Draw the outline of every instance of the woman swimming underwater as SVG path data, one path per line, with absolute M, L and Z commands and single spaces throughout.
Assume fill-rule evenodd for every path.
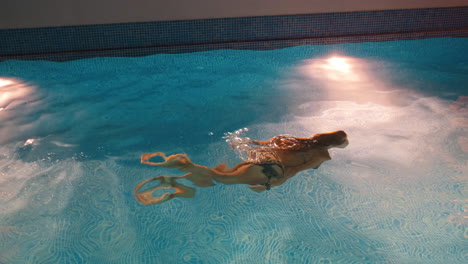
M 317 134 L 309 138 L 303 138 L 288 136 L 277 136 L 265 141 L 250 140 L 248 144 L 259 146 L 248 150 L 248 160 L 240 163 L 229 169 L 225 163 L 219 165 L 212 169 L 201 165 L 195 164 L 184 154 L 178 154 L 167 157 L 163 152 L 148 153 L 141 156 L 141 163 L 151 165 L 177 169 L 188 173 L 180 177 L 160 176 L 143 181 L 135 187 L 134 192 L 137 200 L 144 205 L 154 204 L 164 202 L 176 197 L 185 197 L 189 198 L 195 196 L 195 189 L 179 183 L 175 180 L 182 178 L 190 180 L 197 186 L 203 187 L 214 186 L 214 181 L 226 184 L 249 184 L 253 191 L 260 192 L 282 184 L 299 172 L 305 170 L 318 168 L 323 162 L 331 159 L 328 149 L 335 147 L 343 148 L 348 145 L 347 134 L 340 130 L 332 132 Z M 175 192 L 165 194 L 159 197 L 152 197 L 153 192 L 166 188 L 174 188 Z M 145 191 L 139 191 L 148 182 L 160 180 L 160 184 Z M 156 156 L 162 157 L 165 162 L 151 162 L 149 159 Z

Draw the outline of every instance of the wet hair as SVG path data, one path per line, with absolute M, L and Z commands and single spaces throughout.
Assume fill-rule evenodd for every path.
M 305 151 L 312 148 L 329 147 L 337 146 L 342 144 L 346 141 L 347 136 L 345 132 L 341 130 L 337 131 L 326 133 L 317 134 L 310 138 L 300 138 L 289 136 L 278 136 L 272 139 L 271 146 L 268 146 L 278 150 L 286 150 Z
M 340 145 L 344 143 L 347 137 L 346 133 L 344 131 L 340 130 L 338 131 L 334 131 L 334 132 L 318 134 L 314 135 L 311 139 L 317 146 L 324 147 L 336 146 Z

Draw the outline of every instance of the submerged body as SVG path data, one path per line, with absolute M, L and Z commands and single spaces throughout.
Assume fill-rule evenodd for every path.
M 135 196 L 140 203 L 147 205 L 163 202 L 176 197 L 194 197 L 195 189 L 176 182 L 177 178 L 186 178 L 198 186 L 203 187 L 214 186 L 214 181 L 226 184 L 249 184 L 251 189 L 257 192 L 268 190 L 273 186 L 279 186 L 301 171 L 318 168 L 323 162 L 331 159 L 328 149 L 335 147 L 345 147 L 348 143 L 346 132 L 340 130 L 328 133 L 317 134 L 310 138 L 301 138 L 289 136 L 277 136 L 267 141 L 250 141 L 249 144 L 259 146 L 248 151 L 249 159 L 236 165 L 229 169 L 225 163 L 219 165 L 212 169 L 192 162 L 185 154 L 178 154 L 167 157 L 161 152 L 144 154 L 141 158 L 141 163 L 145 164 L 170 168 L 175 168 L 188 173 L 178 177 L 159 176 L 139 183 L 135 188 Z M 152 193 L 161 188 L 172 188 L 177 190 L 173 193 L 167 193 L 160 197 L 153 197 Z M 148 190 L 139 192 L 140 188 L 147 183 L 156 180 L 162 181 L 159 185 Z M 156 156 L 162 157 L 166 161 L 158 163 L 149 161 L 149 159 Z

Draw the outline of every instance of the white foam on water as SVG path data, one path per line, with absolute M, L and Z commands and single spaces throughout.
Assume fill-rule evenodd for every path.
M 0 239 L 3 246 L 0 250 L 0 262 L 13 263 L 59 263 L 63 258 L 60 252 L 67 255 L 67 259 L 74 262 L 89 258 L 93 254 L 109 262 L 119 261 L 128 249 L 135 253 L 134 243 L 138 243 L 137 234 L 129 221 L 130 212 L 126 204 L 127 199 L 125 195 L 127 191 L 122 188 L 118 174 L 119 167 L 111 157 L 106 161 L 79 161 L 73 158 L 56 161 L 40 160 L 32 162 L 23 161 L 13 152 L 15 146 L 4 145 L 0 150 L 0 212 Z M 51 248 L 59 248 L 56 253 L 50 254 Z M 117 247 L 122 254 L 116 254 Z
M 0 199 L 3 203 L 0 203 L 1 210 L 6 214 L 12 214 L 26 207 L 46 206 L 53 210 L 60 212 L 67 203 L 69 198 L 71 189 L 66 190 L 74 180 L 82 175 L 81 164 L 71 159 L 58 162 L 46 160 L 34 162 L 26 162 L 18 159 L 17 155 L 13 150 L 18 148 L 14 145 L 5 145 L 0 148 Z

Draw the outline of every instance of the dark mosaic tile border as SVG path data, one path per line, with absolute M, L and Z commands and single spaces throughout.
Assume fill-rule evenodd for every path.
M 409 40 L 444 37 L 463 37 L 468 38 L 468 30 L 460 31 L 428 32 L 416 33 L 392 34 L 365 36 L 333 37 L 290 40 L 255 41 L 251 42 L 238 42 L 211 44 L 179 45 L 172 46 L 150 47 L 119 49 L 109 49 L 89 51 L 78 51 L 19 55 L 0 56 L 0 61 L 9 59 L 24 60 L 37 60 L 66 61 L 86 58 L 101 57 L 130 57 L 147 56 L 155 54 L 168 53 L 176 54 L 223 49 L 252 50 L 267 50 L 285 48 L 294 46 L 314 44 L 320 45 L 346 43 L 369 42 L 404 40 Z
M 230 18 L 117 24 L 96 25 L 0 30 L 0 60 L 13 59 L 41 59 L 59 61 L 101 56 L 141 56 L 159 53 L 178 53 L 222 49 L 245 49 L 260 50 L 280 48 L 297 45 L 314 44 L 331 44 L 349 42 L 378 41 L 454 36 L 455 37 L 468 37 L 468 6 L 463 7 L 377 11 L 275 16 Z

